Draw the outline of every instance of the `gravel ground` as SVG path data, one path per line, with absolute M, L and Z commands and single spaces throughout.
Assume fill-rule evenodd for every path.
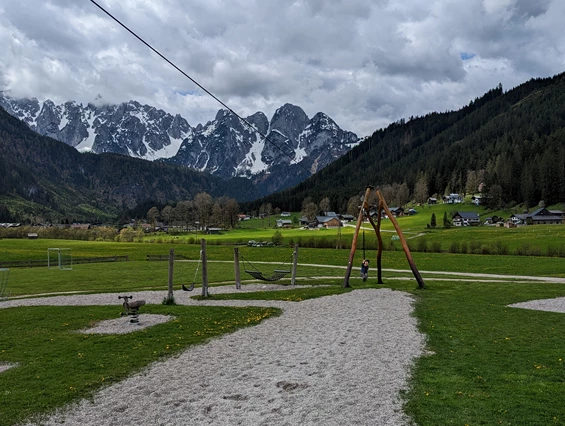
M 411 423 L 402 410 L 400 391 L 407 388 L 410 369 L 415 359 L 424 353 L 424 336 L 418 332 L 410 294 L 386 289 L 366 289 L 299 302 L 237 301 L 198 302 L 190 300 L 185 293 L 175 293 L 176 303 L 241 306 L 275 306 L 283 309 L 282 316 L 268 319 L 257 326 L 246 328 L 188 349 L 174 358 L 152 364 L 138 374 L 101 390 L 90 400 L 85 400 L 62 410 L 36 424 L 53 425 L 236 425 L 405 425 Z M 79 295 L 9 301 L 0 303 L 0 307 L 40 304 L 119 304 L 117 294 L 107 295 Z M 133 292 L 134 300 L 143 299 L 150 303 L 161 303 L 163 292 Z M 273 290 L 273 286 L 244 286 L 244 291 Z M 223 288 L 210 288 L 211 293 L 234 291 L 233 287 Z M 122 322 L 121 326 L 130 329 L 136 326 Z
M 548 299 L 536 300 L 525 302 L 508 305 L 512 307 L 553 312 L 561 313 L 565 313 L 565 297 L 557 297 L 559 298 Z

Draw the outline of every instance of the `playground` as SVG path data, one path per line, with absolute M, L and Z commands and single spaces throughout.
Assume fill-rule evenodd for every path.
M 3 290 L 8 299 L 0 301 L 0 413 L 7 424 L 39 424 L 77 423 L 94 425 L 127 424 L 384 424 L 389 425 L 426 424 L 564 424 L 560 401 L 565 397 L 561 384 L 565 378 L 563 345 L 565 286 L 561 259 L 506 256 L 485 256 L 415 253 L 413 259 L 427 288 L 422 289 L 403 252 L 383 252 L 382 284 L 373 265 L 364 283 L 358 269 L 363 257 L 375 259 L 376 254 L 337 250 L 297 249 L 292 247 L 239 249 L 246 261 L 236 262 L 234 247 L 207 246 L 206 267 L 201 245 L 174 246 L 175 256 L 171 259 L 169 248 L 154 244 L 66 243 L 73 251 L 58 250 L 54 268 L 12 268 Z M 42 252 L 44 258 L 53 241 L 24 242 L 3 240 L 7 253 Z M 127 249 L 130 261 L 80 264 L 71 261 L 75 254 L 123 254 Z M 140 301 L 138 323 L 123 315 L 122 296 L 129 302 Z M 171 280 L 174 305 L 163 305 L 163 299 L 169 296 Z M 236 266 L 240 266 L 240 284 L 237 289 Z M 208 286 L 205 297 L 202 288 L 206 274 Z M 275 282 L 276 271 L 286 271 Z M 190 293 L 181 289 L 195 285 Z M 349 270 L 348 287 L 343 284 Z M 244 271 L 255 270 L 255 276 Z

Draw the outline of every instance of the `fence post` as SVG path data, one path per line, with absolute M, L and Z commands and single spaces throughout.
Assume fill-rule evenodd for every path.
M 168 300 L 172 300 L 173 296 L 173 285 L 174 263 L 174 249 L 170 248 L 169 259 L 169 264 L 168 285 L 168 294 L 167 298 Z
M 239 251 L 238 247 L 234 247 L 234 263 L 235 281 L 235 285 L 236 289 L 241 289 L 240 271 L 239 262 Z
M 299 246 L 297 243 L 294 247 L 293 258 L 293 267 L 292 272 L 291 285 L 293 286 L 295 285 L 296 275 L 297 266 L 298 258 L 298 250 Z
M 208 291 L 208 273 L 207 264 L 206 245 L 206 241 L 205 239 L 201 239 L 202 262 L 202 297 L 203 297 L 207 298 L 209 296 Z

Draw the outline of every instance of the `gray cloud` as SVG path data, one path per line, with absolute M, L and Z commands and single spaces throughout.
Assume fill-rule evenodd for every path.
M 291 2 L 272 0 L 162 0 L 158 2 L 135 0 L 98 0 L 102 5 L 196 80 L 217 95 L 239 113 L 251 114 L 260 109 L 269 116 L 286 101 L 300 106 L 311 116 L 320 111 L 326 112 L 342 127 L 363 136 L 400 118 L 458 108 L 501 82 L 507 90 L 531 77 L 547 77 L 565 70 L 565 38 L 561 29 L 565 6 L 563 0 L 545 0 L 534 2 L 526 0 L 444 0 L 395 2 L 386 0 L 298 0 Z M 4 46 L 0 70 L 0 90 L 8 90 L 12 95 L 52 99 L 57 102 L 71 100 L 86 103 L 100 94 L 105 102 L 116 103 L 133 99 L 185 116 L 193 125 L 212 119 L 220 106 L 105 15 L 92 2 L 67 0 L 0 0 L 0 44 Z

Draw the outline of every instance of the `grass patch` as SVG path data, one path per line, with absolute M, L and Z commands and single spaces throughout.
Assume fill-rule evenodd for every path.
M 102 320 L 119 317 L 120 309 L 114 306 L 62 307 L 26 307 L 2 309 L 0 317 L 0 362 L 19 365 L 0 374 L 0 424 L 12 425 L 34 416 L 50 412 L 73 401 L 90 396 L 101 387 L 125 378 L 152 362 L 171 356 L 189 346 L 243 327 L 257 324 L 267 317 L 278 314 L 280 310 L 273 308 L 242 308 L 167 306 L 152 305 L 144 307 L 144 313 L 171 315 L 175 317 L 173 321 L 123 335 L 86 335 L 75 332 Z
M 411 390 L 407 395 L 406 409 L 419 425 L 478 424 L 529 425 L 565 424 L 562 403 L 565 392 L 563 386 L 565 379 L 565 353 L 563 346 L 564 314 L 506 307 L 509 303 L 538 299 L 565 296 L 565 288 L 561 285 L 485 284 L 435 283 L 432 289 L 418 292 L 416 310 L 421 329 L 428 337 L 427 347 L 433 354 L 419 359 L 414 370 Z

